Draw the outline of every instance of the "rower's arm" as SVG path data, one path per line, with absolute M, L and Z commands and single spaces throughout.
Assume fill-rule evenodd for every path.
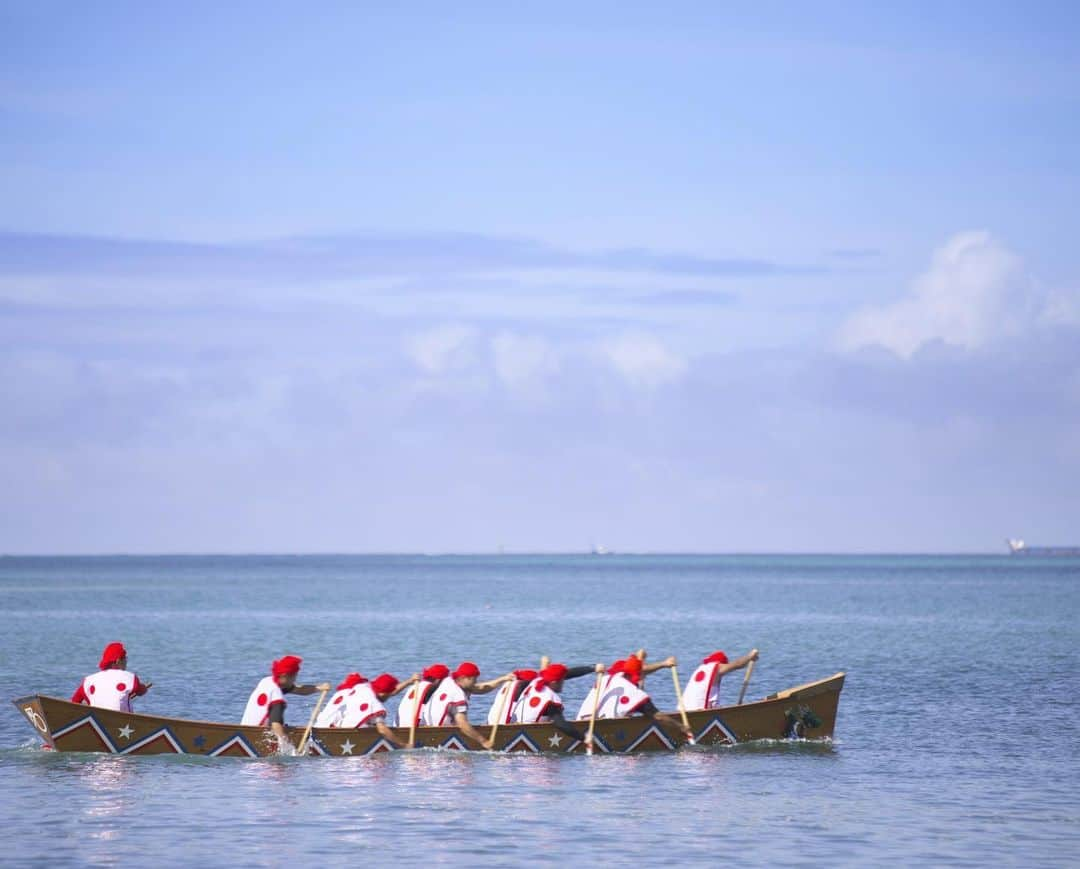
M 315 685 L 302 685 L 298 684 L 293 687 L 291 692 L 302 696 L 310 695 L 322 691 L 329 691 L 330 687 L 330 683 L 320 683 Z
M 595 665 L 585 665 L 583 666 L 568 668 L 564 679 L 572 679 L 591 674 L 595 672 Z
M 560 707 L 549 712 L 547 716 L 551 724 L 559 731 L 577 740 L 584 742 L 586 739 L 586 735 L 567 721 L 564 716 L 563 709 Z
M 649 674 L 657 671 L 661 669 L 668 668 L 676 666 L 676 659 L 673 657 L 669 657 L 662 661 L 650 664 L 643 664 L 642 671 L 643 674 Z
M 508 681 L 516 679 L 515 673 L 511 672 L 489 681 L 483 682 L 477 682 L 470 692 L 476 694 L 483 694 L 488 693 Z
M 693 732 L 683 726 L 682 722 L 673 716 L 666 713 L 660 712 L 652 701 L 648 700 L 640 709 L 641 714 L 649 718 L 663 730 L 666 726 L 681 732 L 688 741 L 693 738 Z
M 468 720 L 464 712 L 458 712 L 454 714 L 454 721 L 457 726 L 468 738 L 482 746 L 484 749 L 491 750 L 493 744 L 479 733 Z
M 287 751 L 294 749 L 292 742 L 287 733 L 284 724 L 284 711 L 285 707 L 284 703 L 276 702 L 269 707 L 268 713 L 270 726 L 272 731 L 278 739 L 279 746 Z
M 375 720 L 374 727 L 381 736 L 392 744 L 402 749 L 413 747 L 411 743 L 401 739 L 395 735 L 391 728 L 380 718 Z
M 718 675 L 722 676 L 730 672 L 744 668 L 749 665 L 752 661 L 757 661 L 759 657 L 759 651 L 755 648 L 745 655 L 717 668 Z
M 389 696 L 394 696 L 402 692 L 404 689 L 420 680 L 420 674 L 415 673 L 407 679 L 399 683 L 395 690 L 391 692 Z

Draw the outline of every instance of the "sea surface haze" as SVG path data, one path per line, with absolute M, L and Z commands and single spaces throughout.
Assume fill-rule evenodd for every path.
M 538 662 L 542 654 L 571 665 L 612 661 L 644 646 L 652 659 L 676 655 L 684 681 L 703 656 L 719 648 L 734 657 L 756 646 L 762 652 L 747 693 L 751 699 L 843 670 L 848 673 L 832 743 L 772 742 L 644 756 L 555 757 L 421 751 L 366 758 L 277 758 L 257 760 L 69 755 L 44 751 L 13 705 L 0 717 L 0 860 L 6 864 L 296 865 L 389 862 L 410 865 L 682 864 L 1075 865 L 1080 859 L 1080 709 L 1080 560 L 1072 558 L 924 556 L 327 556 L 0 558 L 0 685 L 5 700 L 36 692 L 68 697 L 112 639 L 126 643 L 130 668 L 154 683 L 139 712 L 238 721 L 252 687 L 286 651 L 304 657 L 301 680 L 338 682 L 347 672 L 410 674 L 431 663 L 475 660 L 485 678 Z M 664 671 L 649 678 L 648 688 L 661 708 L 675 707 L 671 679 Z M 315 698 L 291 697 L 288 723 L 305 724 Z M 572 715 L 586 692 L 588 678 L 568 683 L 563 696 Z M 742 674 L 733 674 L 722 685 L 722 702 L 735 702 Z M 469 717 L 483 722 L 491 695 L 476 698 Z

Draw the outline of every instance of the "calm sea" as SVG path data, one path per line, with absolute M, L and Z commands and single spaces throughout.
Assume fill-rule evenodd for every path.
M 288 651 L 304 656 L 304 678 L 336 682 L 347 672 L 408 674 L 434 661 L 476 660 L 488 676 L 537 662 L 542 654 L 572 664 L 609 661 L 645 646 L 652 657 L 678 656 L 684 677 L 707 652 L 762 650 L 748 695 L 755 697 L 843 670 L 848 673 L 833 744 L 771 743 L 633 757 L 530 757 L 426 751 L 374 758 L 229 760 L 109 757 L 44 753 L 13 706 L 0 715 L 0 863 L 283 865 L 397 863 L 406 865 L 637 864 L 641 863 L 1076 865 L 1080 859 L 1080 559 L 1023 557 L 566 557 L 342 557 L 0 558 L 0 693 L 6 701 L 33 691 L 66 696 L 95 665 L 104 643 L 119 638 L 128 646 L 130 667 L 156 684 L 139 708 L 145 712 L 237 721 L 250 691 L 274 658 Z M 661 672 L 648 685 L 661 707 L 674 706 L 670 676 Z M 304 724 L 315 698 L 296 698 L 289 703 L 289 722 Z M 582 679 L 564 692 L 571 710 L 586 692 Z M 736 697 L 739 679 L 730 680 L 725 697 Z M 474 721 L 487 709 L 479 698 Z

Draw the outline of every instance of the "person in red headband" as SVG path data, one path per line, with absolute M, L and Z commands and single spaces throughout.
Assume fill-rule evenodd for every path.
M 280 748 L 288 753 L 295 749 L 284 726 L 284 712 L 287 704 L 284 695 L 290 693 L 307 696 L 316 692 L 329 690 L 329 683 L 310 685 L 297 684 L 296 680 L 303 660 L 295 655 L 287 655 L 272 663 L 270 676 L 264 677 L 256 686 L 249 698 L 241 721 L 241 725 L 262 727 L 268 725 L 277 738 Z
M 549 722 L 561 732 L 588 745 L 588 735 L 566 721 L 561 693 L 565 679 L 575 678 L 603 670 L 602 664 L 569 668 L 560 663 L 552 663 L 543 669 L 524 691 L 515 709 L 513 720 L 522 723 Z
M 394 676 L 386 673 L 380 675 L 370 682 L 358 673 L 351 673 L 341 683 L 316 720 L 316 727 L 345 728 L 375 727 L 383 738 L 398 748 L 411 748 L 412 744 L 397 737 L 385 722 L 387 711 L 383 703 L 420 679 L 420 674 L 415 674 L 400 683 Z
M 689 711 L 715 708 L 719 706 L 719 690 L 722 677 L 728 673 L 744 668 L 754 661 L 758 660 L 759 654 L 757 649 L 753 650 L 731 662 L 723 651 L 717 651 L 704 658 L 701 664 L 690 676 L 683 694 L 684 708 Z
M 681 732 L 689 742 L 694 735 L 674 716 L 659 711 L 649 696 L 643 689 L 643 681 L 645 674 L 677 665 L 676 658 L 670 657 L 654 664 L 645 664 L 643 650 L 609 667 L 606 678 L 601 681 L 599 704 L 595 700 L 595 686 L 588 694 L 578 713 L 578 720 L 591 718 L 595 707 L 597 719 L 629 717 L 638 714 L 650 718 L 660 728 L 671 727 Z
M 105 648 L 99 662 L 99 671 L 84 678 L 71 697 L 71 702 L 120 711 L 131 712 L 133 698 L 146 694 L 153 682 L 142 682 L 135 673 L 128 671 L 127 655 L 125 647 L 119 642 L 111 642 Z
M 395 727 L 412 728 L 420 724 L 423 706 L 428 700 L 436 687 L 451 673 L 446 664 L 436 663 L 424 669 L 414 687 L 400 701 L 396 712 Z
M 428 726 L 457 726 L 467 738 L 488 750 L 492 749 L 492 743 L 475 729 L 467 717 L 469 695 L 487 693 L 504 683 L 515 678 L 512 671 L 494 680 L 478 682 L 480 670 L 474 662 L 464 661 L 432 691 L 429 699 L 421 710 L 421 723 Z
M 501 686 L 493 699 L 488 713 L 487 724 L 492 725 L 505 725 L 514 721 L 514 710 L 519 699 L 530 683 L 537 677 L 538 673 L 531 669 L 518 669 L 513 671 L 514 679 L 506 682 Z

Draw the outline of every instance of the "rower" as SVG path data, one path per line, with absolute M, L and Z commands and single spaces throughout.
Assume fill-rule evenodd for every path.
M 290 751 L 294 748 L 284 727 L 284 712 L 287 704 L 284 695 L 290 693 L 309 695 L 319 691 L 327 691 L 330 687 L 329 682 L 316 685 L 304 685 L 295 683 L 303 659 L 292 655 L 287 655 L 272 663 L 271 675 L 263 678 L 251 693 L 241 721 L 242 725 L 259 727 L 269 725 L 283 751 Z
M 358 673 L 350 673 L 339 686 L 331 702 L 315 722 L 317 727 L 344 728 L 358 728 L 374 726 L 383 738 L 399 748 L 411 748 L 412 744 L 398 738 L 385 723 L 387 712 L 383 702 L 419 680 L 419 674 L 415 674 L 408 679 L 400 682 L 392 675 L 384 673 L 369 682 Z
M 421 723 L 428 726 L 444 726 L 455 725 L 471 740 L 490 751 L 494 744 L 478 732 L 468 720 L 467 713 L 470 694 L 488 693 L 503 683 L 514 678 L 513 672 L 487 682 L 477 682 L 480 670 L 474 662 L 465 661 L 449 676 L 441 681 L 421 710 Z
M 514 715 L 515 707 L 519 699 L 528 686 L 539 675 L 536 671 L 528 669 L 513 670 L 514 679 L 506 682 L 500 687 L 493 700 L 488 715 L 487 722 L 490 726 L 496 724 L 503 725 L 508 724 L 515 720 Z
M 638 714 L 648 717 L 659 726 L 666 724 L 679 730 L 689 741 L 694 734 L 674 717 L 659 711 L 649 696 L 640 686 L 642 676 L 660 669 L 676 666 L 676 658 L 670 657 L 656 664 L 646 665 L 635 654 L 622 661 L 616 662 L 608 670 L 608 676 L 601 686 L 601 693 L 596 715 L 597 719 L 623 718 Z M 578 720 L 591 718 L 594 704 L 595 686 L 586 698 L 578 714 Z
M 523 694 L 514 711 L 514 721 L 525 724 L 543 722 L 551 723 L 556 729 L 579 741 L 589 744 L 588 736 L 566 721 L 564 715 L 564 706 L 560 693 L 565 679 L 578 677 L 594 672 L 595 668 L 591 666 L 568 668 L 560 663 L 553 663 L 541 670 L 536 679 L 531 682 Z
M 396 727 L 412 728 L 421 722 L 421 714 L 423 706 L 430 697 L 434 690 L 450 673 L 449 668 L 444 664 L 438 663 L 432 665 L 424 670 L 414 688 L 407 693 L 401 700 L 396 711 L 395 723 Z
M 152 682 L 141 682 L 136 674 L 127 670 L 127 654 L 122 642 L 111 642 L 105 648 L 99 662 L 99 672 L 85 677 L 71 697 L 71 702 L 119 711 L 132 712 L 132 698 L 144 695 L 152 686 Z
M 759 654 L 757 649 L 753 649 L 748 653 L 730 663 L 724 651 L 717 651 L 706 657 L 689 678 L 683 694 L 684 709 L 689 711 L 715 708 L 719 706 L 719 690 L 721 678 L 728 673 L 744 668 L 754 661 L 758 660 Z

